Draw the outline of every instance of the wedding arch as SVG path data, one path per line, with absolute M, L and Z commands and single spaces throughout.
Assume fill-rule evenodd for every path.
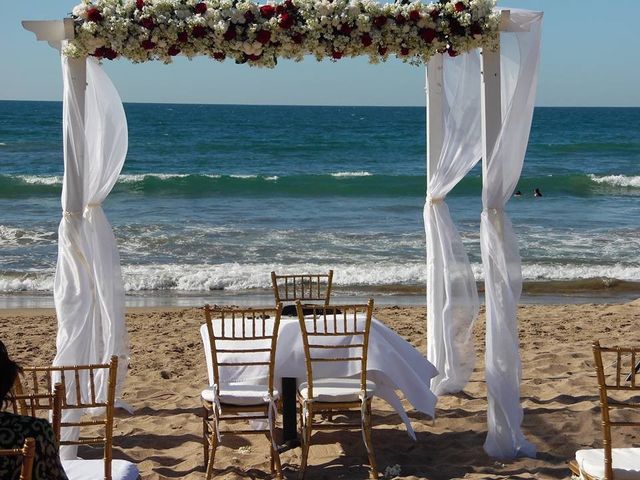
M 490 456 L 503 459 L 535 455 L 535 448 L 521 433 L 523 414 L 520 399 L 521 370 L 516 313 L 522 285 L 521 267 L 516 238 L 504 208 L 520 176 L 532 121 L 540 52 L 542 12 L 495 8 L 495 0 L 441 0 L 432 4 L 406 0 L 384 5 L 372 0 L 287 0 L 258 4 L 251 1 L 221 0 L 87 0 L 74 8 L 70 18 L 51 21 L 23 21 L 23 27 L 61 51 L 64 86 L 63 101 L 64 174 L 54 297 L 58 321 L 56 364 L 82 364 L 107 361 L 112 354 L 120 356 L 119 386 L 121 390 L 127 368 L 129 347 L 124 319 L 124 291 L 116 238 L 101 206 L 116 182 L 124 164 L 128 146 L 127 124 L 120 96 L 98 61 L 123 57 L 135 62 L 159 60 L 169 64 L 175 55 L 206 55 L 219 62 L 229 59 L 252 66 L 274 67 L 279 59 L 303 60 L 306 56 L 336 61 L 365 54 L 374 64 L 394 56 L 407 62 L 426 65 L 427 118 L 427 194 L 424 209 L 427 249 L 427 299 L 428 359 L 440 371 L 430 386 L 437 395 L 463 390 L 476 364 L 472 327 L 479 310 L 478 292 L 467 255 L 445 202 L 446 195 L 482 159 L 483 187 L 480 232 L 487 316 L 485 361 L 488 404 L 488 433 L 484 448 Z

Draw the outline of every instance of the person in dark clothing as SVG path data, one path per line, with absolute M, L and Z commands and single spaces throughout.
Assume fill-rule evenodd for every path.
M 26 438 L 30 437 L 35 439 L 36 443 L 35 461 L 33 467 L 33 480 L 69 480 L 61 464 L 59 456 L 59 448 L 51 425 L 48 420 L 19 415 L 4 411 L 9 399 L 10 392 L 21 370 L 18 364 L 10 359 L 5 345 L 0 340 L 0 411 L 0 449 L 9 449 L 22 448 Z M 20 479 L 21 461 L 20 457 L 0 457 L 0 479 L 7 480 L 16 480 Z

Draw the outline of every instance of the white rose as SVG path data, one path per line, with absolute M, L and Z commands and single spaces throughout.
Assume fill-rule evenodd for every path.
M 81 4 L 75 6 L 72 11 L 73 16 L 86 20 L 87 18 L 87 7 L 85 4 Z

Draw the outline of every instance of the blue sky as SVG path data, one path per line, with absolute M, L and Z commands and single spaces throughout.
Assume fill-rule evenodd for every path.
M 191 62 L 181 57 L 170 67 L 157 62 L 135 65 L 123 60 L 104 63 L 125 102 L 363 105 L 424 105 L 424 69 L 404 64 L 394 60 L 382 65 L 369 65 L 366 59 L 346 59 L 336 63 L 319 63 L 311 59 L 299 64 L 283 62 L 274 70 L 252 68 L 227 62 L 223 64 L 202 57 Z M 637 22 L 640 17 L 640 1 L 636 0 L 499 0 L 499 5 L 544 11 L 543 48 L 537 103 L 542 106 L 640 106 L 640 29 Z M 21 19 L 54 19 L 64 17 L 77 2 L 64 0 L 4 1 L 0 27 L 0 100 L 59 100 L 61 96 L 59 59 L 55 51 L 21 28 Z

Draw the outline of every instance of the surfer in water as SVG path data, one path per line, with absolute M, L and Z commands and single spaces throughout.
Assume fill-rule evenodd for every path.
M 534 197 L 542 197 L 542 194 L 539 188 L 535 188 L 534 191 Z

